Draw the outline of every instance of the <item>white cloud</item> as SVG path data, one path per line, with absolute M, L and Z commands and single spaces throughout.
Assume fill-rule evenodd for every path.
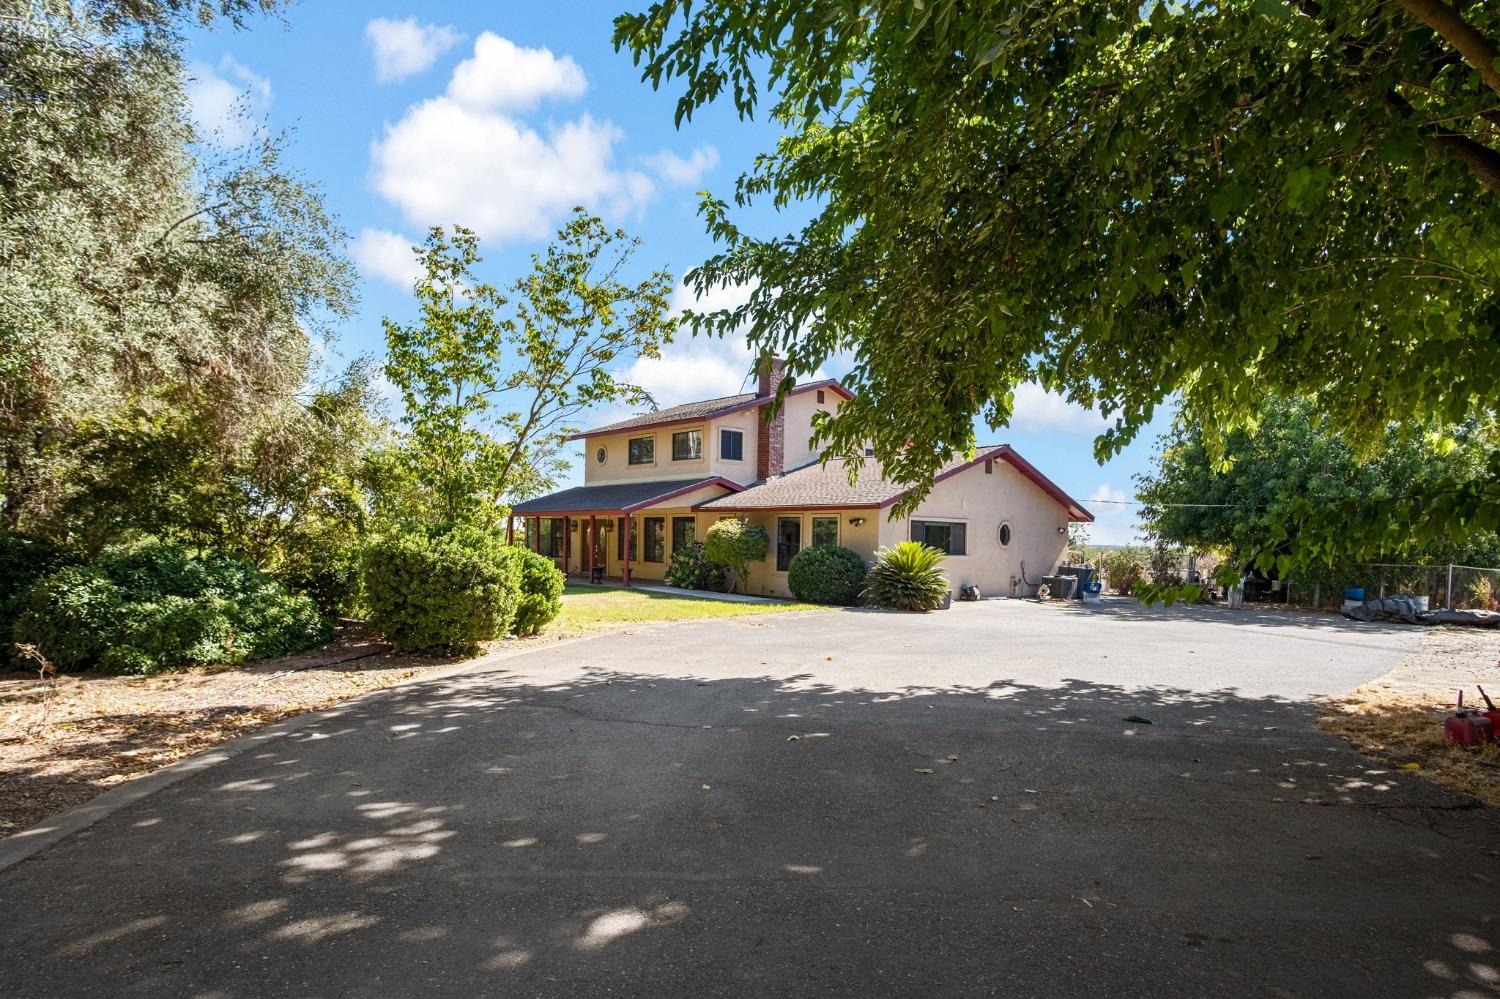
M 488 31 L 476 42 L 475 55 L 456 68 L 447 93 L 413 105 L 372 144 L 370 181 L 377 192 L 400 208 L 409 224 L 423 227 L 461 223 L 492 240 L 543 239 L 566 212 L 579 205 L 605 215 L 632 215 L 639 212 L 655 193 L 655 184 L 645 172 L 616 167 L 615 148 L 624 136 L 615 126 L 584 113 L 576 119 L 534 128 L 509 111 L 543 96 L 577 97 L 586 85 L 581 71 L 569 58 L 557 59 L 549 51 L 522 49 Z M 516 72 L 534 73 L 523 79 Z
M 1086 526 L 1091 544 L 1126 545 L 1140 543 L 1139 530 L 1136 518 L 1137 507 L 1128 502 L 1134 498 L 1123 490 L 1106 483 L 1093 490 L 1083 502 L 1083 506 L 1095 515 L 1095 522 Z
M 743 328 L 721 338 L 694 334 L 684 326 L 671 344 L 664 348 L 660 358 L 638 358 L 624 373 L 624 377 L 650 391 L 660 407 L 752 391 L 755 383 L 752 373 L 756 356 L 748 344 Z M 670 311 L 678 315 L 690 307 L 699 312 L 708 312 L 737 307 L 748 301 L 754 285 L 717 286 L 701 297 L 680 283 L 670 299 Z M 820 370 L 802 381 L 818 380 L 827 376 Z
M 368 277 L 382 279 L 409 292 L 423 270 L 413 251 L 413 240 L 385 229 L 363 228 L 351 247 L 351 252 L 361 271 Z
M 192 117 L 201 140 L 230 148 L 244 146 L 254 137 L 261 117 L 267 112 L 274 96 L 268 79 L 250 70 L 226 54 L 216 67 L 200 62 L 190 63 L 185 89 L 191 106 Z
M 1009 426 L 1028 431 L 1060 431 L 1086 433 L 1099 433 L 1110 425 L 1110 421 L 1098 412 L 1081 407 L 1058 394 L 1051 392 L 1034 382 L 1026 382 L 1016 387 L 1014 398 L 1014 412 Z
M 558 59 L 549 49 L 524 48 L 487 30 L 476 39 L 473 55 L 460 63 L 455 69 L 448 87 L 448 96 L 463 105 L 476 109 L 521 111 L 533 108 L 545 98 L 577 99 L 584 94 L 588 84 L 582 70 L 568 55 Z
M 668 150 L 664 150 L 652 156 L 644 158 L 644 162 L 668 184 L 684 186 L 696 183 L 709 171 L 718 166 L 720 159 L 717 149 L 709 144 L 697 148 L 686 158 Z
M 458 43 L 462 37 L 453 27 L 419 23 L 414 16 L 401 20 L 378 18 L 366 23 L 365 38 L 373 50 L 376 79 L 380 82 L 392 82 L 407 78 L 430 68 L 438 57 Z

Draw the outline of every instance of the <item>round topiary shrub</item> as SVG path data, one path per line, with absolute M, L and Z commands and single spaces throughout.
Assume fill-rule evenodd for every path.
M 824 545 L 801 549 L 791 560 L 788 567 L 788 587 L 798 600 L 811 603 L 843 605 L 851 605 L 857 601 L 867 570 L 864 560 L 855 552 L 845 547 Z
M 707 556 L 704 542 L 694 542 L 688 545 L 675 549 L 665 575 L 666 582 L 675 587 L 722 592 L 726 586 L 729 567 L 724 564 L 712 561 Z
M 105 557 L 93 565 L 69 567 L 38 580 L 27 592 L 11 635 L 16 643 L 33 645 L 60 670 L 95 668 L 111 672 L 142 673 L 200 665 L 215 665 L 288 654 L 328 643 L 333 629 L 308 597 L 290 594 L 279 582 L 247 563 L 221 552 L 201 555 L 179 545 L 155 543 Z
M 512 634 L 520 636 L 537 634 L 561 612 L 562 604 L 561 598 L 565 581 L 562 573 L 551 559 L 523 548 L 513 547 L 508 549 L 519 570 L 520 595 L 510 630 Z
M 365 596 L 371 624 L 399 651 L 446 651 L 458 654 L 474 652 L 479 642 L 494 639 L 508 632 L 520 599 L 520 562 L 498 538 L 474 528 L 454 528 L 440 534 L 414 532 L 380 539 L 368 546 L 364 561 Z
M 875 561 L 868 573 L 861 595 L 865 603 L 872 606 L 913 611 L 929 611 L 941 605 L 948 592 L 948 582 L 942 567 L 945 555 L 939 550 L 914 541 L 906 541 L 892 548 L 882 548 L 877 552 Z
M 739 581 L 741 593 L 747 590 L 749 563 L 764 559 L 769 551 L 770 537 L 764 528 L 740 518 L 720 520 L 709 527 L 704 544 L 706 558 L 730 567 Z

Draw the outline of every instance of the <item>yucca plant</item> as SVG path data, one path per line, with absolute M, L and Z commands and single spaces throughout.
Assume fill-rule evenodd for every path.
M 903 610 L 928 611 L 939 607 L 950 590 L 942 564 L 946 556 L 939 550 L 914 541 L 907 541 L 890 548 L 883 548 L 877 551 L 874 564 L 867 574 L 861 596 L 867 605 Z

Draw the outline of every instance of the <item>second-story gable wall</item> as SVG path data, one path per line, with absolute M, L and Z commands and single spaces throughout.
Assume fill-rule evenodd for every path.
M 804 464 L 815 458 L 821 452 L 813 450 L 809 443 L 812 433 L 813 416 L 817 411 L 836 412 L 844 397 L 832 389 L 823 389 L 824 401 L 820 403 L 817 398 L 819 389 L 809 389 L 787 397 L 784 408 L 785 418 L 785 434 L 784 457 L 785 469 L 791 469 Z

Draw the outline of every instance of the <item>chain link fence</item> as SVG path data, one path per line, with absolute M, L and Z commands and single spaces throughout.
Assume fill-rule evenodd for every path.
M 1293 577 L 1280 585 L 1285 588 L 1280 600 L 1290 605 L 1311 609 L 1339 610 L 1348 590 L 1362 590 L 1366 601 L 1394 595 L 1426 597 L 1431 608 L 1500 610 L 1500 567 L 1479 567 L 1454 564 L 1391 564 L 1376 563 L 1349 566 Z

